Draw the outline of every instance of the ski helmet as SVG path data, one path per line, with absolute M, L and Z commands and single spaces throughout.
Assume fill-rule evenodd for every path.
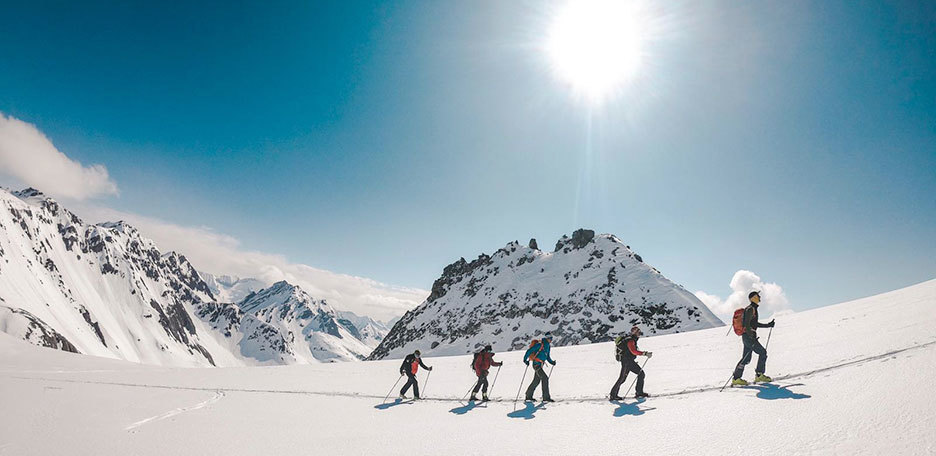
M 421 356 L 421 352 L 419 350 L 415 350 L 414 355 L 415 357 L 419 358 Z
M 748 299 L 752 299 L 755 295 L 756 296 L 760 297 L 759 291 L 755 291 L 757 290 L 750 292 L 748 296 L 750 298 Z
M 490 352 L 491 350 L 492 352 L 492 347 L 491 345 L 487 345 L 484 347 L 484 351 Z

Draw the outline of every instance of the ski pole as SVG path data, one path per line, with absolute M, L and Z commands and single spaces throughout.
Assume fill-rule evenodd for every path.
M 770 338 L 772 334 L 772 331 L 773 327 L 771 327 L 769 333 L 768 332 L 768 337 L 767 342 L 764 348 L 766 352 L 767 345 L 768 346 L 769 346 Z
M 626 398 L 629 393 L 629 392 L 636 382 L 638 378 L 635 378 L 633 382 L 631 384 L 623 397 L 625 397 Z M 640 367 L 641 373 L 643 370 L 643 366 L 645 366 L 649 360 L 649 357 L 647 357 L 644 362 Z M 639 373 L 637 375 L 639 378 Z
M 398 378 L 397 380 L 391 388 L 387 395 L 383 401 L 382 403 L 386 403 L 389 397 L 392 393 L 396 386 L 402 378 L 403 376 L 403 374 L 401 374 Z
M 460 402 L 464 402 L 465 400 L 468 396 L 473 390 L 476 385 L 476 383 L 473 383 L 471 387 L 468 390 L 465 395 L 464 394 L 460 401 Z
M 734 378 L 732 374 L 723 386 L 719 391 L 721 393 L 728 384 Z M 744 358 L 743 354 L 741 360 L 739 360 L 738 364 L 742 363 L 741 362 Z M 737 363 L 736 365 L 736 370 L 737 368 Z
M 431 370 L 430 369 L 427 373 L 426 379 L 425 379 L 423 388 L 423 392 L 422 397 L 425 397 L 425 393 L 427 389 L 428 383 L 429 378 L 431 374 Z
M 514 405 L 514 412 L 516 409 L 516 404 L 519 399 L 519 397 L 525 378 L 526 373 L 529 367 L 529 365 L 527 364 L 524 371 L 517 394 L 515 398 Z
M 492 393 L 494 386 L 496 383 L 497 377 L 498 377 L 501 366 L 498 366 L 497 372 L 496 372 L 494 380 L 493 380 L 489 389 L 489 396 L 491 392 Z
M 727 337 L 730 333 L 733 327 L 732 325 L 728 325 L 728 332 L 727 330 L 726 335 Z

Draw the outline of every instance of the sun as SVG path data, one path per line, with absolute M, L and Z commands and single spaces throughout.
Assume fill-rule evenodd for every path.
M 626 0 L 571 0 L 558 10 L 549 29 L 546 49 L 555 72 L 577 92 L 594 102 L 600 102 L 624 86 L 635 74 L 641 65 L 642 51 L 642 34 L 639 13 L 634 2 Z

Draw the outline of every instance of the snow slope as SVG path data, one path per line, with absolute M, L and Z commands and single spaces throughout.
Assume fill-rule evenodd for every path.
M 165 253 L 133 227 L 120 221 L 89 225 L 55 201 L 34 189 L 15 192 L 0 188 L 0 331 L 33 344 L 81 353 L 151 364 L 184 366 L 282 364 L 364 359 L 382 339 L 387 330 L 372 321 L 348 314 L 363 324 L 359 329 L 322 300 L 316 301 L 299 288 L 282 282 L 283 287 L 262 289 L 260 280 L 198 273 L 183 255 L 173 252 Z M 251 308 L 246 312 L 238 307 L 249 300 Z
M 541 251 L 534 238 L 526 247 L 514 241 L 489 256 L 485 254 L 470 262 L 460 259 L 445 268 L 442 275 L 433 285 L 431 294 L 423 304 L 405 314 L 371 355 L 370 359 L 399 358 L 417 348 L 429 355 L 454 355 L 474 352 L 489 343 L 497 350 L 518 349 L 550 330 L 557 346 L 609 341 L 635 324 L 643 325 L 646 334 L 664 334 L 721 326 L 722 322 L 694 295 L 665 277 L 615 236 L 608 234 L 597 235 L 591 230 L 580 229 L 558 241 L 553 252 Z
M 38 348 L 0 333 L 0 390 L 5 410 L 0 415 L 0 455 L 89 454 L 486 454 L 933 454 L 936 450 L 936 396 L 929 394 L 936 371 L 936 279 L 901 290 L 811 311 L 779 316 L 769 344 L 768 373 L 775 376 L 775 383 L 718 392 L 740 354 L 740 339 L 720 328 L 642 338 L 639 346 L 656 354 L 646 366 L 648 391 L 659 395 L 649 400 L 612 403 L 603 400 L 618 372 L 611 342 L 555 348 L 557 364 L 551 380 L 555 404 L 517 405 L 511 403 L 524 372 L 520 352 L 499 353 L 495 358 L 505 361 L 492 390 L 496 402 L 485 405 L 458 403 L 472 382 L 468 356 L 426 358 L 434 372 L 419 374 L 427 401 L 381 404 L 397 377 L 398 360 L 247 368 L 185 369 L 141 365 Z

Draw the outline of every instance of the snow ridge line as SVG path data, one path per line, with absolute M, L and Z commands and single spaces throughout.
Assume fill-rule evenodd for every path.
M 156 416 L 150 417 L 128 425 L 125 429 L 126 431 L 130 431 L 148 423 L 162 420 L 187 412 L 203 408 L 213 403 L 218 401 L 225 396 L 224 390 L 217 390 L 213 397 L 189 407 L 177 408 Z
M 314 395 L 330 397 L 339 397 L 385 399 L 383 395 L 340 392 L 328 392 L 293 390 L 209 387 L 177 386 L 86 380 L 56 379 L 39 377 L 11 376 L 10 378 L 29 380 L 40 380 L 54 382 L 105 385 L 176 390 L 256 393 Z M 806 377 L 820 373 L 885 358 L 905 352 L 925 348 L 936 345 L 936 340 L 925 343 L 890 351 L 884 353 L 837 364 L 804 372 L 779 376 L 773 380 L 788 380 Z M 717 385 L 690 389 L 674 392 L 654 394 L 653 398 L 678 396 L 683 395 L 721 390 L 721 385 Z M 570 398 L 557 400 L 557 402 L 604 402 L 608 400 L 607 396 L 597 397 L 586 397 Z M 458 398 L 421 398 L 420 401 L 444 402 L 465 402 Z M 494 399 L 489 402 L 514 402 L 509 399 Z

